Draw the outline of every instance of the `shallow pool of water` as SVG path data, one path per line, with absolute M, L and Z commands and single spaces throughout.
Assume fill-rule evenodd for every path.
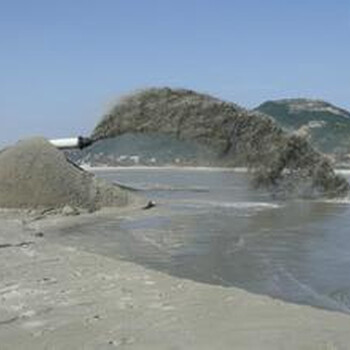
M 206 283 L 240 287 L 255 293 L 264 294 L 290 301 L 346 312 L 350 311 L 350 200 L 337 201 L 313 200 L 274 201 L 266 191 L 252 189 L 245 173 L 226 170 L 164 169 L 130 169 L 114 171 L 98 171 L 97 176 L 140 189 L 144 195 L 158 203 L 156 208 L 128 218 L 96 222 L 92 225 L 80 225 L 74 229 L 60 232 L 59 238 L 70 244 L 76 243 L 91 251 L 132 261 L 173 275 Z

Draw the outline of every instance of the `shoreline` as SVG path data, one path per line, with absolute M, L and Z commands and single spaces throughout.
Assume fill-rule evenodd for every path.
M 200 283 L 168 275 L 136 264 L 85 251 L 76 246 L 63 245 L 53 238 L 63 230 L 67 234 L 74 234 L 74 226 L 97 218 L 122 217 L 133 215 L 154 215 L 134 209 L 125 212 L 114 210 L 75 217 L 54 217 L 32 222 L 23 222 L 21 218 L 1 220 L 0 244 L 12 243 L 8 247 L 0 249 L 1 278 L 0 283 L 0 336 L 2 349 L 97 349 L 114 349 L 118 348 L 137 349 L 232 349 L 344 349 L 350 342 L 350 316 L 339 312 L 316 309 L 309 306 L 292 304 L 265 296 L 252 294 L 236 287 L 225 287 Z
M 87 171 L 115 171 L 122 170 L 120 171 L 127 170 L 150 170 L 154 171 L 163 170 L 175 170 L 175 171 L 179 170 L 202 171 L 216 171 L 221 172 L 219 171 L 238 172 L 248 172 L 248 169 L 244 167 L 238 167 L 234 168 L 230 167 L 212 167 L 198 166 L 200 167 L 192 166 L 104 166 L 92 167 L 84 165 L 81 165 L 82 168 Z
M 134 165 L 136 166 L 99 166 L 93 167 L 85 165 L 81 165 L 81 169 L 82 168 L 87 171 L 97 171 L 95 172 L 104 171 L 112 171 L 143 170 L 157 171 L 162 170 L 175 170 L 173 171 L 183 170 L 196 171 L 227 172 L 247 173 L 249 172 L 248 168 L 244 167 L 220 167 L 198 166 L 140 166 Z M 336 168 L 334 170 L 336 174 L 343 175 L 350 175 L 350 169 Z

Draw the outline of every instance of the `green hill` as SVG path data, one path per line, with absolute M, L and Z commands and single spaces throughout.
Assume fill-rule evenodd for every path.
M 350 153 L 350 113 L 329 103 L 320 100 L 300 99 L 281 99 L 283 100 L 268 101 L 258 106 L 255 110 L 271 116 L 285 129 L 308 137 L 310 141 L 316 148 L 325 153 L 342 154 Z

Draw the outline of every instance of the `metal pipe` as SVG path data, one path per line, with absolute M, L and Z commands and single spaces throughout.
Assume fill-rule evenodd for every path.
M 51 143 L 51 144 L 59 149 L 82 149 L 91 145 L 94 141 L 89 138 L 80 136 L 76 138 L 75 138 L 53 139 L 48 141 Z

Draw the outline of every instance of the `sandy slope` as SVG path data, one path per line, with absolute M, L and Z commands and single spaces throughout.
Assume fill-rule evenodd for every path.
M 85 252 L 73 247 L 59 245 L 50 238 L 50 229 L 66 226 L 75 221 L 93 220 L 94 215 L 108 215 L 103 213 L 98 213 L 91 216 L 59 219 L 49 219 L 31 222 L 2 216 L 0 223 L 0 349 L 143 349 L 309 349 L 350 349 L 350 317 L 343 314 L 315 309 L 310 307 L 288 304 L 268 297 L 252 295 L 242 290 L 202 284 L 176 278 L 129 263 Z
M 118 187 L 102 181 L 68 161 L 63 153 L 57 149 L 46 139 L 37 137 L 24 140 L 0 152 L 0 208 L 44 208 L 61 209 L 66 206 L 92 211 L 108 206 L 122 207 L 129 205 L 132 200 L 132 194 Z

